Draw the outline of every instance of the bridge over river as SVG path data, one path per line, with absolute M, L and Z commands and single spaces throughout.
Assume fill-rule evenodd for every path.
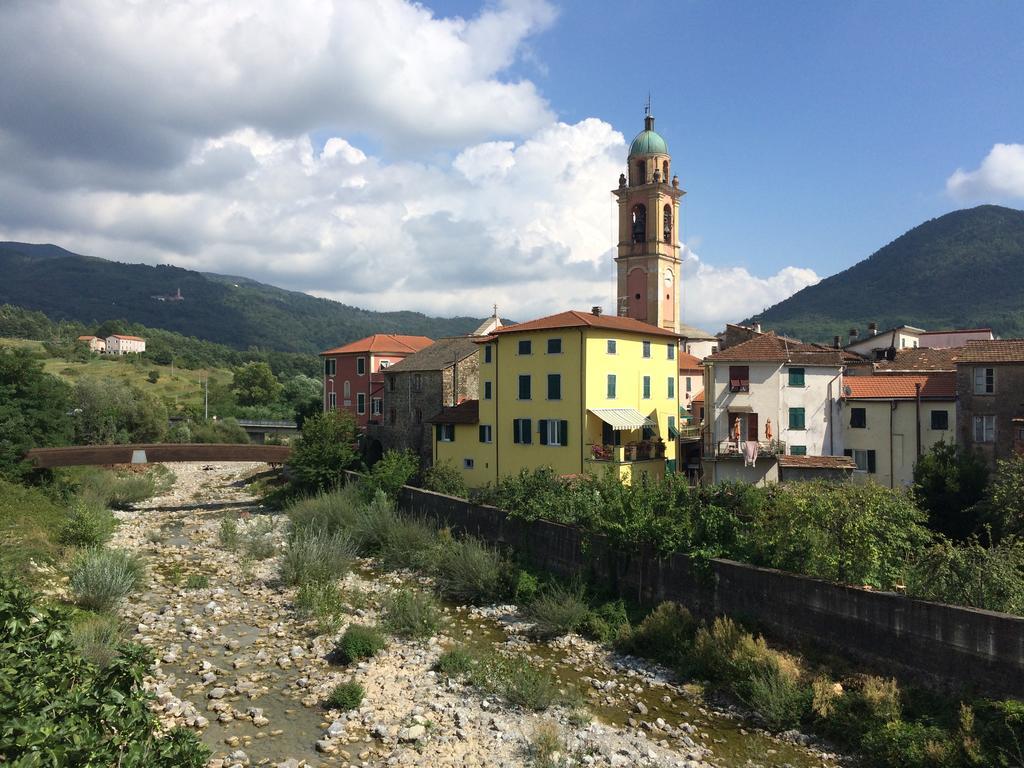
M 151 444 L 97 445 L 31 449 L 24 457 L 38 468 L 89 465 L 136 464 L 175 462 L 262 462 L 273 464 L 285 463 L 290 453 L 291 447 L 284 445 L 222 444 L 204 444 L 185 443 L 181 444 Z

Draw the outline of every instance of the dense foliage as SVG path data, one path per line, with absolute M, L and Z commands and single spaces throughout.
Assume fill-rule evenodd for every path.
M 74 386 L 72 419 L 76 444 L 107 444 L 150 443 L 162 441 L 167 431 L 168 415 L 167 408 L 159 398 L 118 379 L 84 378 Z
M 294 444 L 288 464 L 294 480 L 295 489 L 305 492 L 323 490 L 335 487 L 344 481 L 344 472 L 358 466 L 359 458 L 357 450 L 357 431 L 354 417 L 346 411 L 331 411 L 306 419 L 301 438 Z
M 22 460 L 23 453 L 32 447 L 65 445 L 72 437 L 71 423 L 68 414 L 70 407 L 70 388 L 56 377 L 44 373 L 42 365 L 26 350 L 0 350 L 0 476 L 21 476 L 30 469 Z
M 53 318 L 90 323 L 110 319 L 111 307 L 116 306 L 120 315 L 142 324 L 208 340 L 240 350 L 255 349 L 305 353 L 315 365 L 314 353 L 376 333 L 416 334 L 437 337 L 468 333 L 480 323 L 472 318 L 432 318 L 415 312 L 374 312 L 236 277 L 207 274 L 166 265 L 125 264 L 77 255 L 56 247 L 10 243 L 0 246 L 0 301 L 40 311 Z M 159 301 L 153 296 L 165 296 L 180 288 L 184 301 Z
M 163 736 L 157 734 L 157 719 L 150 709 L 141 682 L 148 663 L 148 650 L 138 646 L 121 646 L 119 655 L 101 667 L 83 658 L 74 644 L 67 614 L 62 609 L 38 606 L 30 592 L 0 575 L 0 719 L 0 761 L 20 765 L 72 766 L 103 768 L 114 765 L 141 768 L 204 766 L 209 753 L 193 733 L 178 728 Z
M 928 515 L 929 526 L 934 530 L 955 539 L 964 539 L 978 532 L 984 514 L 979 505 L 984 495 L 989 474 L 987 463 L 979 454 L 959 445 L 939 442 L 926 454 L 919 459 L 914 468 L 914 492 L 919 505 Z
M 919 225 L 850 268 L 801 291 L 758 315 L 764 326 L 809 341 L 829 342 L 836 333 L 842 336 L 852 327 L 863 328 L 873 320 L 883 329 L 906 323 L 930 329 L 990 327 L 1003 338 L 1024 336 L 1024 312 L 1018 299 L 1024 291 L 1024 272 L 1021 268 L 1021 255 L 1024 251 L 1024 212 L 994 205 L 983 205 L 971 209 L 955 211 Z M 908 284 L 906 275 L 915 276 Z

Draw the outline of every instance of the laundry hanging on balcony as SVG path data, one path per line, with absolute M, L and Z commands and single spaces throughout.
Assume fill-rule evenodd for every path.
M 656 428 L 655 422 L 635 409 L 627 408 L 604 408 L 602 409 L 590 409 L 590 412 L 612 428 L 618 431 L 639 429 L 645 427 Z
M 744 465 L 754 467 L 759 454 L 759 444 L 755 441 L 747 441 L 744 446 Z

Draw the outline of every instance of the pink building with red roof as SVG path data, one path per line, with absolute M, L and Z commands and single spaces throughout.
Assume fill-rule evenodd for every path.
M 363 339 L 320 353 L 323 363 L 323 411 L 346 410 L 353 414 L 360 429 L 364 429 L 371 423 L 379 423 L 383 413 L 384 372 L 391 365 L 433 344 L 433 340 L 427 337 L 389 334 L 375 334 Z

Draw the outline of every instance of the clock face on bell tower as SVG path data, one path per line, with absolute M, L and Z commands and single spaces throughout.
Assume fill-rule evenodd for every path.
M 685 193 L 679 186 L 678 177 L 671 174 L 671 160 L 665 140 L 654 130 L 654 117 L 646 115 L 644 130 L 634 138 L 629 151 L 627 173 L 620 175 L 618 188 L 612 191 L 617 199 L 619 211 L 619 233 L 616 260 L 618 276 L 618 313 L 659 327 L 678 332 L 678 289 L 680 265 L 680 251 L 678 226 L 679 201 Z

